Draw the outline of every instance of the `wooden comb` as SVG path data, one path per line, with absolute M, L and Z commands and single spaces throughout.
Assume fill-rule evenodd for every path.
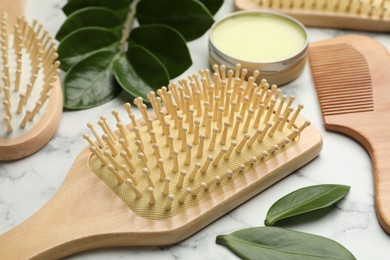
M 58 127 L 62 111 L 63 98 L 59 78 L 57 55 L 54 42 L 47 32 L 35 20 L 31 26 L 21 16 L 13 27 L 14 34 L 10 34 L 7 25 L 7 15 L 4 13 L 0 15 L 1 20 L 0 31 L 0 51 L 1 55 L 0 64 L 0 94 L 2 98 L 0 112 L 0 161 L 20 159 L 29 155 L 42 148 L 51 139 Z
M 379 32 L 390 32 L 390 0 L 384 0 L 327 0 L 329 1 L 321 0 L 317 1 L 309 0 L 235 0 L 234 5 L 237 10 L 264 9 L 276 11 L 285 13 L 295 18 L 307 26 L 359 30 Z
M 386 232 L 390 234 L 390 164 L 388 160 L 390 153 L 390 99 L 388 95 L 390 80 L 390 55 L 384 46 L 369 37 L 352 35 L 339 37 L 311 44 L 309 54 L 310 64 L 319 100 L 325 126 L 327 130 L 343 133 L 353 138 L 363 145 L 370 155 L 374 170 L 375 203 L 378 220 Z
M 154 112 L 149 114 L 141 97 L 134 101 L 142 116 L 142 120 L 136 121 L 130 105 L 125 103 L 123 112 L 112 111 L 113 119 L 102 116 L 96 127 L 91 123 L 86 124 L 97 141 L 85 134 L 84 139 L 91 145 L 80 153 L 60 190 L 50 202 L 28 220 L 0 237 L 0 259 L 58 259 L 81 251 L 104 247 L 169 245 L 181 241 L 310 161 L 318 154 L 322 146 L 322 139 L 318 131 L 299 115 L 302 105 L 292 109 L 293 97 L 280 96 L 281 92 L 275 85 L 271 86 L 263 79 L 259 87 L 255 82 L 258 71 L 244 83 L 246 71 L 238 65 L 235 73 L 229 70 L 226 74 L 225 66 L 214 66 L 213 84 L 208 70 L 202 70 L 199 75 L 191 75 L 188 79 L 180 80 L 180 85 L 172 84 L 148 96 Z M 130 121 L 131 125 L 125 126 L 125 121 Z

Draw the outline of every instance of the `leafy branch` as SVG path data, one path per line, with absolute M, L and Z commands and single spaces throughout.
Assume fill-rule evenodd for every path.
M 66 72 L 63 84 L 64 92 L 64 106 L 69 109 L 84 109 L 100 105 L 112 99 L 119 94 L 122 89 L 134 96 L 140 96 L 146 99 L 147 93 L 168 84 L 169 80 L 180 75 L 191 66 L 192 62 L 186 42 L 196 39 L 205 33 L 214 22 L 212 16 L 222 6 L 223 0 L 87 0 L 71 0 L 62 8 L 67 17 L 56 35 L 56 39 L 60 41 L 58 52 L 62 70 Z M 140 25 L 134 28 L 135 21 Z

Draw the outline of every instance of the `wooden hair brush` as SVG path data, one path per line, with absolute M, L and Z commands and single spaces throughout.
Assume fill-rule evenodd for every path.
M 9 33 L 7 26 L 7 16 L 4 12 L 0 17 L 1 21 L 0 30 L 0 95 L 1 99 L 0 116 L 0 161 L 20 159 L 34 153 L 45 145 L 53 136 L 58 126 L 62 112 L 63 97 L 59 80 L 57 54 L 53 40 L 45 30 L 35 21 L 30 26 L 23 18 L 19 18 L 13 29 L 13 34 Z
M 390 153 L 390 101 L 389 97 L 390 75 L 390 56 L 385 47 L 373 39 L 363 36 L 352 35 L 328 39 L 311 45 L 309 52 L 310 63 L 324 121 L 327 130 L 343 133 L 353 138 L 365 147 L 370 155 L 372 161 L 374 172 L 375 202 L 377 217 L 384 230 L 390 234 L 390 164 L 388 160 Z
M 318 0 L 320 1 L 309 0 L 234 0 L 235 8 L 239 10 L 256 9 L 268 9 L 285 13 L 297 19 L 307 26 L 324 27 L 370 31 L 381 32 L 390 32 L 390 0 Z
M 275 85 L 271 86 L 263 79 L 259 87 L 255 82 L 258 72 L 244 83 L 246 70 L 229 71 L 225 74 L 225 67 L 214 66 L 213 83 L 207 70 L 180 81 L 180 86 L 172 84 L 148 96 L 154 113 L 149 114 L 141 97 L 133 100 L 141 113 L 143 119 L 136 121 L 130 105 L 125 103 L 123 112 L 112 111 L 113 119 L 102 116 L 97 125 L 87 123 L 96 141 L 87 134 L 83 138 L 90 144 L 77 158 L 62 187 L 50 202 L 28 220 L 0 237 L 0 259 L 57 259 L 82 251 L 98 248 L 120 246 L 161 246 L 179 242 L 307 163 L 317 156 L 322 146 L 322 139 L 318 131 L 299 115 L 302 105 L 292 109 L 293 97 L 280 96 L 280 91 Z M 125 127 L 125 121 L 132 122 Z

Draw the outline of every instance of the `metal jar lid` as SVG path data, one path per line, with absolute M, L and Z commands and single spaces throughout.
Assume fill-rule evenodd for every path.
M 273 84 L 282 85 L 287 83 L 293 80 L 299 76 L 303 70 L 305 65 L 308 48 L 308 35 L 305 27 L 297 20 L 287 15 L 278 12 L 268 11 L 248 10 L 250 11 L 243 11 L 235 12 L 214 23 L 209 32 L 209 63 L 211 67 L 214 64 L 223 64 L 229 69 L 235 69 L 235 64 L 239 63 L 250 72 L 256 70 L 260 70 L 260 78 L 265 78 L 269 82 Z M 213 42 L 212 34 L 216 26 L 217 26 L 222 22 L 233 17 L 239 16 L 256 14 L 273 16 L 291 21 L 292 22 L 300 27 L 304 33 L 306 40 L 301 50 L 292 56 L 285 59 L 268 62 L 257 62 L 239 59 L 231 56 L 218 49 Z

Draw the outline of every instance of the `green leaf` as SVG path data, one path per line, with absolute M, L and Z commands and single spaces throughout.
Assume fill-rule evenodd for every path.
M 63 8 L 64 12 L 67 16 L 76 11 L 87 7 L 104 7 L 121 12 L 127 12 L 130 4 L 133 1 L 129 0 L 71 0 L 73 1 L 68 1 L 68 2 Z
M 120 88 L 117 88 L 113 82 L 112 67 L 117 57 L 117 53 L 108 51 L 100 51 L 82 60 L 70 68 L 64 79 L 64 107 L 71 109 L 84 109 L 100 105 L 107 102 L 117 96 L 120 92 Z
M 130 35 L 130 44 L 134 43 L 143 46 L 158 58 L 168 71 L 170 79 L 178 76 L 191 66 L 192 62 L 190 54 L 184 38 L 175 30 L 165 25 L 144 25 L 133 29 Z
M 222 0 L 197 0 L 203 3 L 209 11 L 210 13 L 214 15 L 219 9 L 222 5 L 224 1 Z
M 154 91 L 163 86 L 168 84 L 169 80 L 168 72 L 159 60 L 150 52 L 142 46 L 134 45 L 130 46 L 125 56 L 120 57 L 114 64 L 114 70 L 115 78 L 124 90 L 136 97 L 140 96 L 147 101 L 147 95 L 150 91 Z
M 288 194 L 277 201 L 272 205 L 267 214 L 265 222 L 265 225 L 273 225 L 277 221 L 308 212 L 327 207 L 332 205 L 340 200 L 349 192 L 350 188 L 349 186 L 341 185 L 326 184 L 324 185 L 319 185 L 311 186 L 299 189 L 293 192 Z
M 73 32 L 64 38 L 61 42 L 58 48 L 58 52 L 60 59 L 61 65 L 61 69 L 68 70 L 71 66 L 88 57 L 100 51 L 104 50 L 112 52 L 118 49 L 120 38 L 108 29 L 95 27 L 89 27 L 77 30 Z
M 175 29 L 181 33 L 187 41 L 194 40 L 202 35 L 210 28 L 214 21 L 210 13 L 203 4 L 195 0 L 185 0 L 187 1 L 179 0 L 142 0 L 137 6 L 137 18 L 141 25 L 150 24 L 165 24 Z
M 75 31 L 81 28 L 88 27 L 97 27 L 108 28 L 123 27 L 124 17 L 121 17 L 112 10 L 102 7 L 88 7 L 83 9 L 76 11 L 69 16 L 62 25 L 58 32 L 57 31 L 56 39 L 60 41 L 66 36 Z
M 243 259 L 262 259 L 283 260 L 287 259 L 292 260 L 304 260 L 333 259 L 346 260 L 355 258 L 345 247 L 334 241 L 324 237 L 275 227 L 258 227 L 254 228 L 250 228 L 237 231 L 228 235 L 223 235 L 217 236 L 216 243 L 226 246 L 237 255 Z

